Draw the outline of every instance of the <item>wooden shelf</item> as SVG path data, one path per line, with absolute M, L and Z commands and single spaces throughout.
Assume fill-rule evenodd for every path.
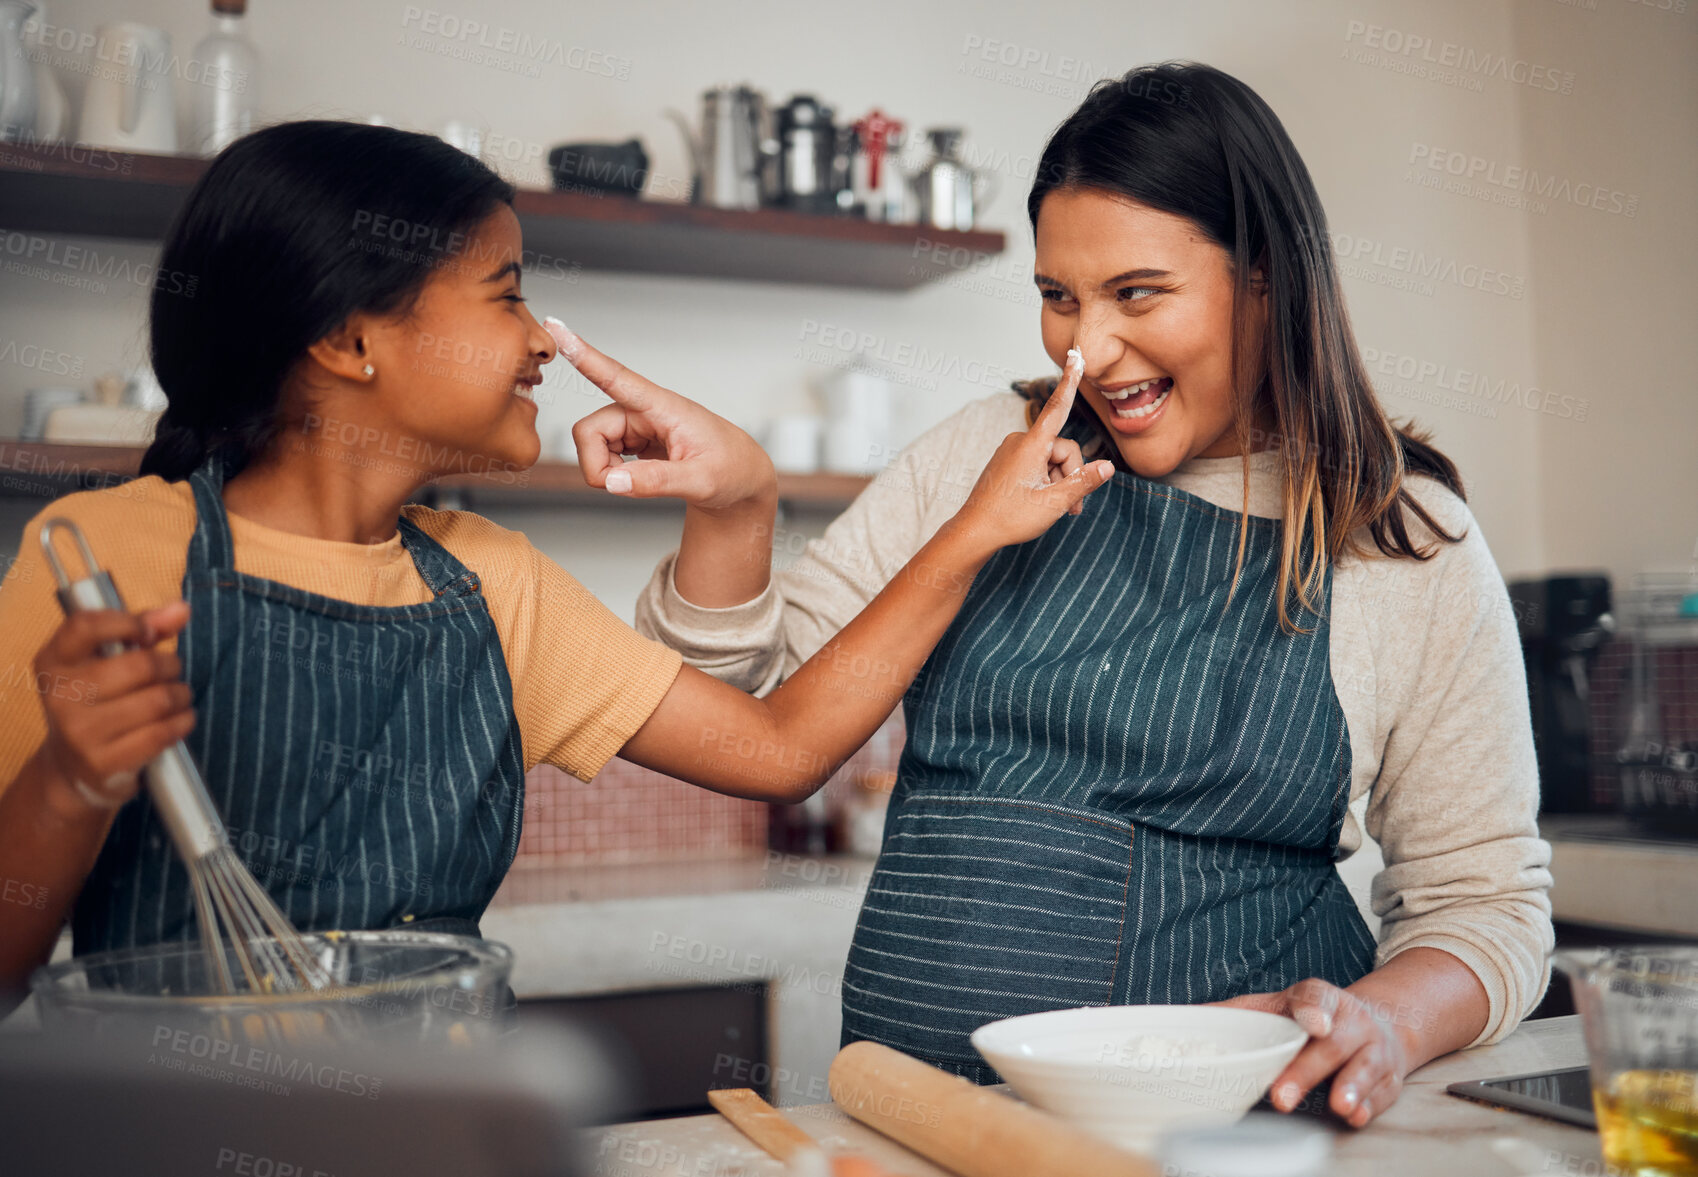
M 588 269 L 898 290 L 911 289 L 956 272 L 980 256 L 1002 253 L 1007 238 L 995 230 L 949 231 L 771 209 L 740 211 L 611 196 L 525 189 L 515 199 L 528 251 L 540 256 L 536 272 L 569 273 L 573 264 Z M 203 158 L 121 153 L 64 144 L 40 146 L 0 145 L 0 223 L 10 230 L 156 241 L 163 237 L 188 190 L 208 166 Z
M 678 505 L 678 500 L 630 500 L 587 485 L 575 463 L 543 460 L 525 472 L 450 476 L 438 480 L 435 487 L 472 494 L 479 501 L 523 503 L 559 502 L 572 505 L 651 502 L 664 502 Z M 839 509 L 846 506 L 872 480 L 868 477 L 825 473 L 778 475 L 779 500 L 792 505 Z
M 53 497 L 79 489 L 112 485 L 136 477 L 143 449 L 135 446 L 44 443 L 0 440 L 0 497 Z M 465 495 L 474 505 L 485 503 L 532 506 L 606 506 L 621 510 L 631 504 L 679 506 L 677 500 L 629 500 L 586 485 L 575 463 L 544 460 L 524 472 L 444 477 L 433 488 Z M 791 506 L 831 510 L 843 509 L 871 481 L 867 477 L 821 473 L 778 475 L 779 500 Z M 422 497 L 432 497 L 429 487 Z
M 56 444 L 2 440 L 0 444 L 0 498 L 34 498 L 49 499 L 80 489 L 92 489 L 121 483 L 136 476 L 143 450 L 139 447 L 74 444 Z

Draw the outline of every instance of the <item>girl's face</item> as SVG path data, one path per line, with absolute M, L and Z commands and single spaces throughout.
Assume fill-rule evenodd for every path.
M 554 358 L 557 346 L 527 308 L 520 291 L 522 241 L 519 223 L 513 211 L 503 204 L 428 280 L 411 314 L 386 320 L 371 331 L 372 363 L 378 374 L 370 390 L 381 399 L 381 412 L 399 433 L 411 440 L 422 465 L 447 473 L 529 468 L 541 454 L 534 389 L 540 382 L 540 367 Z
M 1130 468 L 1147 479 L 1163 476 L 1190 458 L 1236 454 L 1231 387 L 1233 280 L 1230 255 L 1188 220 L 1094 189 L 1057 189 L 1043 198 L 1036 226 L 1035 279 L 1043 299 L 1041 327 L 1045 352 L 1061 367 L 1069 347 L 1079 347 L 1086 365 L 1078 393 L 1101 420 Z M 1263 301 L 1258 298 L 1252 311 L 1249 355 L 1258 355 Z

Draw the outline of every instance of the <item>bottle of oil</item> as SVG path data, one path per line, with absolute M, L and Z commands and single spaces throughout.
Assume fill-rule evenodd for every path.
M 213 155 L 253 129 L 256 116 L 260 57 L 248 37 L 245 18 L 247 0 L 211 0 L 215 28 L 197 44 L 192 61 L 198 75 L 194 80 L 193 148 L 205 155 Z

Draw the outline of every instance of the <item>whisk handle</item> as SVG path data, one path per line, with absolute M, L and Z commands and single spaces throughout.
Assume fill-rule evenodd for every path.
M 144 775 L 152 798 L 179 854 L 190 864 L 228 843 L 228 837 L 188 748 L 180 741 L 151 760 Z M 99 567 L 81 530 L 72 520 L 56 517 L 43 522 L 39 537 L 48 563 L 56 579 L 58 600 L 67 616 L 84 610 L 125 610 L 125 604 L 110 574 Z M 73 579 L 54 544 L 57 533 L 70 533 L 81 556 L 84 576 Z M 128 647 L 122 642 L 107 642 L 100 649 L 105 657 L 120 653 Z
M 152 759 L 145 773 L 145 781 L 159 815 L 180 855 L 191 864 L 229 843 L 227 834 L 191 755 L 183 742 L 179 741 Z

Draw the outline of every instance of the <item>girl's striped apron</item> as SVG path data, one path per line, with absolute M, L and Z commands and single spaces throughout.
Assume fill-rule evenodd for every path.
M 192 614 L 178 646 L 199 719 L 188 741 L 237 851 L 299 930 L 382 929 L 414 916 L 408 927 L 470 934 L 517 852 L 525 774 L 506 660 L 476 575 L 406 518 L 399 520 L 402 541 L 435 598 L 425 604 L 375 608 L 332 599 L 237 572 L 222 496 L 223 468 L 211 460 L 191 477 L 198 515 L 182 586 Z M 73 911 L 75 954 L 191 938 L 199 935 L 187 875 L 145 791 L 121 810 Z
M 1003 550 L 989 562 L 903 703 L 909 731 L 877 866 L 871 878 L 844 972 L 843 1041 L 877 1040 L 982 1083 L 999 1081 L 969 1044 L 969 1033 L 988 1021 L 1042 1010 L 1111 1004 L 1196 1003 L 1282 988 L 1308 976 L 1348 985 L 1372 969 L 1374 943 L 1332 861 L 1348 799 L 1351 762 L 1343 714 L 1329 675 L 1329 582 L 1311 634 L 1283 634 L 1274 608 L 1282 523 L 1251 516 L 1242 578 L 1228 599 L 1241 516 L 1182 491 L 1122 472 L 1037 540 Z

